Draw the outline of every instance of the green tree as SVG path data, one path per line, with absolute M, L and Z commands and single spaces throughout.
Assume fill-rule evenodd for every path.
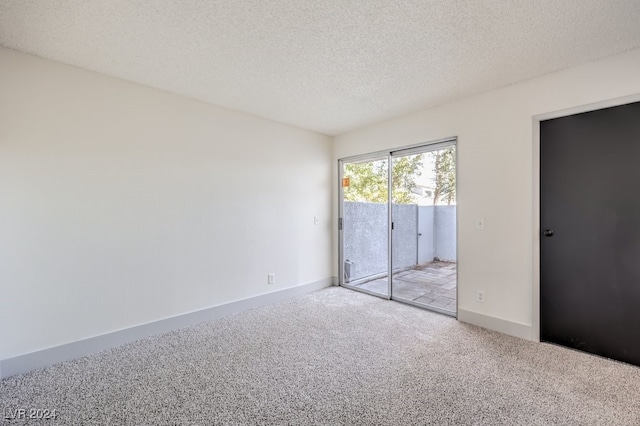
M 456 200 L 456 194 L 455 147 L 448 147 L 450 148 L 430 152 L 434 160 L 434 177 L 433 181 L 435 186 L 434 191 L 433 204 L 436 205 L 440 201 L 445 202 L 449 205 Z
M 417 154 L 393 159 L 393 202 L 399 204 L 409 204 L 416 203 L 416 195 L 414 191 L 417 187 L 416 180 L 421 174 L 423 163 L 423 154 Z
M 344 201 L 384 203 L 388 202 L 388 162 L 384 160 L 378 160 L 359 163 L 347 163 L 344 167 L 344 176 L 350 180 L 349 186 L 344 187 Z M 393 179 L 392 186 L 394 203 L 403 204 L 414 203 L 416 197 L 413 191 L 416 187 L 416 178 L 420 176 L 420 169 L 423 163 L 423 155 L 419 154 L 393 159 Z

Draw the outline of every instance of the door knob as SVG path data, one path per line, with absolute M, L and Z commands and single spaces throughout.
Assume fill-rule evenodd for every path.
M 543 233 L 545 237 L 552 237 L 554 235 L 554 231 L 550 229 L 547 229 L 546 231 L 545 229 Z

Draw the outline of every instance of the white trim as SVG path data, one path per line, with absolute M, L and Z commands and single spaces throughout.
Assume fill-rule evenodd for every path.
M 557 118 L 603 109 L 632 103 L 640 101 L 640 93 L 636 94 L 630 95 L 618 98 L 610 99 L 583 105 L 546 113 L 538 114 L 533 117 L 536 122 Z
M 532 338 L 536 341 L 540 342 L 540 123 L 541 119 L 534 117 L 533 120 L 533 178 L 532 225 L 531 229 L 532 243 L 532 278 L 533 282 L 532 295 Z
M 533 130 L 532 135 L 533 161 L 533 199 L 532 206 L 533 210 L 532 219 L 532 245 L 533 249 L 532 264 L 533 272 L 532 305 L 532 339 L 536 341 L 540 341 L 540 122 L 546 120 L 564 117 L 577 114 L 623 105 L 640 101 L 640 93 L 631 95 L 588 104 L 551 112 L 540 114 L 533 116 L 532 123 Z
M 330 286 L 335 282 L 335 277 L 330 277 L 322 280 L 293 287 L 232 302 L 147 323 L 89 338 L 21 355 L 11 358 L 0 360 L 0 379 L 42 368 L 55 364 L 89 355 L 154 335 L 165 333 L 209 320 L 218 319 L 231 314 L 251 309 L 295 296 L 304 294 Z
M 529 325 L 515 322 L 470 311 L 459 309 L 457 317 L 459 321 L 474 325 L 494 331 L 527 340 L 534 340 L 532 336 L 532 327 Z

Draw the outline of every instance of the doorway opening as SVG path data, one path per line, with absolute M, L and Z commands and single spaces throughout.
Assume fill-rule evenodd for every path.
M 457 316 L 456 139 L 393 151 L 343 159 L 339 161 L 340 181 L 340 285 L 352 289 L 385 298 L 396 300 L 453 316 Z

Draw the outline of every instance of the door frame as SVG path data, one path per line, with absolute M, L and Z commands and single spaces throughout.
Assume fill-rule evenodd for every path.
M 452 146 L 456 149 L 455 163 L 456 179 L 456 198 L 458 193 L 458 138 L 455 136 L 407 146 L 368 153 L 359 155 L 340 158 L 337 163 L 338 175 L 338 280 L 337 285 L 353 290 L 365 293 L 385 299 L 392 300 L 426 309 L 424 305 L 401 299 L 395 299 L 392 292 L 393 270 L 392 258 L 393 232 L 391 224 L 393 219 L 393 195 L 392 191 L 393 185 L 393 158 L 403 156 L 434 151 Z M 342 222 L 344 215 L 344 190 L 342 186 L 343 172 L 343 164 L 352 162 L 381 160 L 386 158 L 388 162 L 388 180 L 387 184 L 388 198 L 387 204 L 388 216 L 387 236 L 388 256 L 387 262 L 388 290 L 387 296 L 344 284 L 344 236 Z M 458 233 L 457 208 L 456 210 L 456 230 L 455 234 L 456 246 L 456 280 L 458 267 Z M 459 292 L 458 282 L 456 282 L 456 319 L 458 314 Z M 451 314 L 431 306 L 430 310 L 450 315 Z
M 383 160 L 387 159 L 387 165 L 390 177 L 392 164 L 389 151 L 378 151 L 376 152 L 338 159 L 338 257 L 339 266 L 338 273 L 338 286 L 361 292 L 385 299 L 391 299 L 391 278 L 388 273 L 391 265 L 391 258 L 390 254 L 391 246 L 391 208 L 390 199 L 387 200 L 387 273 L 388 278 L 387 287 L 387 296 L 350 285 L 346 285 L 344 281 L 344 236 L 342 223 L 344 215 L 344 189 L 342 185 L 343 173 L 343 164 L 348 163 Z M 391 187 L 391 178 L 389 178 L 387 184 L 387 191 L 390 192 Z
M 540 342 L 540 237 L 541 233 L 540 216 L 540 122 L 547 120 L 564 117 L 607 108 L 619 106 L 640 101 L 640 93 L 628 96 L 606 100 L 546 113 L 539 114 L 532 117 L 533 136 L 532 140 L 533 156 L 533 177 L 532 224 L 531 230 L 532 244 L 532 277 L 533 281 L 532 290 L 532 340 Z

